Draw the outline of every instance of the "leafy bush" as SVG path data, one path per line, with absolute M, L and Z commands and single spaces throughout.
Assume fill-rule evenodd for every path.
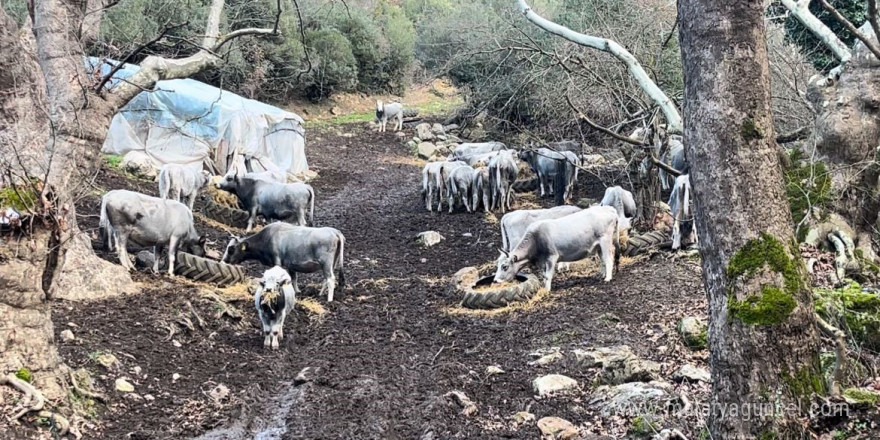
M 303 85 L 304 95 L 310 99 L 315 100 L 323 99 L 338 91 L 353 91 L 356 85 L 358 72 L 357 63 L 348 40 L 337 29 L 329 28 L 309 32 L 305 35 L 312 62 L 312 70 L 308 75 Z

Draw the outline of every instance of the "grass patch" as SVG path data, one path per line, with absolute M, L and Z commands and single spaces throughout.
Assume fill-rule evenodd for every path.
M 103 155 L 104 160 L 108 167 L 114 169 L 119 169 L 124 156 L 109 154 L 111 155 Z
M 414 106 L 419 109 L 419 116 L 423 117 L 428 116 L 443 115 L 452 113 L 456 108 L 464 104 L 463 99 L 458 95 L 451 97 L 432 99 L 420 105 Z
M 323 127 L 335 125 L 341 125 L 355 123 L 362 123 L 374 121 L 376 118 L 374 110 L 369 112 L 357 113 L 352 113 L 344 115 L 341 115 L 331 119 L 315 120 L 306 121 L 305 128 Z

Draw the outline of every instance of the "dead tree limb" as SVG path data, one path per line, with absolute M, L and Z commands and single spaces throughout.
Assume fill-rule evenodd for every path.
M 612 137 L 618 140 L 635 146 L 644 147 L 651 145 L 648 143 L 627 137 L 601 126 L 593 121 L 584 113 L 576 107 L 570 97 L 567 94 L 565 97 L 567 102 L 576 115 L 577 118 L 583 121 L 593 128 L 602 133 Z
M 835 8 L 826 0 L 819 0 L 819 2 L 835 19 L 857 38 L 880 60 L 880 46 L 879 46 L 867 36 L 858 30 L 854 24 L 847 19 Z M 869 9 L 873 4 L 876 8 L 876 4 L 872 1 L 868 1 Z M 876 21 L 876 12 L 874 21 Z
M 848 46 L 829 28 L 812 13 L 809 9 L 810 0 L 780 0 L 784 7 L 789 10 L 796 19 L 797 19 L 808 29 L 840 60 L 841 64 L 846 63 L 852 57 L 852 52 Z
M 832 397 L 840 397 L 841 393 L 841 384 L 843 377 L 843 367 L 846 361 L 846 350 L 845 333 L 832 325 L 816 314 L 815 317 L 820 330 L 835 341 L 835 362 L 830 387 L 830 392 Z
M 169 31 L 179 28 L 188 24 L 188 21 L 177 25 L 166 25 L 158 35 L 147 43 L 141 45 L 130 52 L 121 60 L 103 77 L 94 90 L 99 93 L 107 82 L 134 57 L 143 50 L 164 38 Z
M 673 102 L 657 85 L 650 77 L 635 57 L 627 50 L 615 41 L 579 33 L 546 19 L 535 13 L 525 0 L 518 0 L 518 8 L 528 20 L 537 26 L 555 35 L 559 36 L 577 44 L 595 49 L 611 54 L 626 65 L 632 77 L 649 98 L 662 110 L 667 123 L 667 128 L 670 133 L 679 134 L 683 133 L 683 121 L 677 108 Z
M 8 385 L 23 393 L 25 396 L 21 403 L 22 408 L 12 416 L 12 420 L 17 420 L 29 412 L 37 411 L 41 411 L 45 405 L 45 400 L 41 392 L 27 382 L 10 373 L 4 377 L 0 377 L 0 385 Z
M 798 129 L 788 133 L 779 134 L 776 138 L 776 142 L 779 144 L 794 142 L 800 140 L 805 139 L 809 136 L 810 132 L 809 127 L 805 126 Z

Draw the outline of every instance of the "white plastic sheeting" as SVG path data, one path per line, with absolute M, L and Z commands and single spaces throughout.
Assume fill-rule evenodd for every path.
M 124 155 L 132 151 L 144 152 L 157 168 L 166 163 L 188 164 L 199 168 L 206 165 L 218 174 L 225 174 L 230 168 L 239 173 L 245 172 L 243 159 L 248 158 L 253 172 L 268 171 L 297 174 L 307 170 L 303 119 L 294 113 L 234 94 L 192 79 L 159 80 L 154 90 L 141 92 L 114 116 L 102 149 L 104 153 Z M 91 57 L 86 59 L 87 69 L 93 72 L 97 66 L 105 76 L 119 62 Z M 140 67 L 126 63 L 107 84 L 110 88 L 137 72 Z

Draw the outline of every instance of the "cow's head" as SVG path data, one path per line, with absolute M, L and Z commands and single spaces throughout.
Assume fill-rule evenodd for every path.
M 199 188 L 205 187 L 211 180 L 213 176 L 211 172 L 206 170 L 202 170 L 201 173 L 201 179 L 200 183 Z
M 191 240 L 184 240 L 181 247 L 183 252 L 189 253 L 196 256 L 203 257 L 205 256 L 206 235 L 202 235 L 195 239 Z
M 228 264 L 237 264 L 244 260 L 246 251 L 249 245 L 238 237 L 232 236 L 224 252 L 221 262 Z
M 238 175 L 234 173 L 228 173 L 223 179 L 215 184 L 216 188 L 233 193 L 235 193 L 240 183 L 240 179 Z
M 500 283 L 513 281 L 516 275 L 527 262 L 516 255 L 500 249 L 501 254 L 497 262 L 497 267 L 494 282 Z

